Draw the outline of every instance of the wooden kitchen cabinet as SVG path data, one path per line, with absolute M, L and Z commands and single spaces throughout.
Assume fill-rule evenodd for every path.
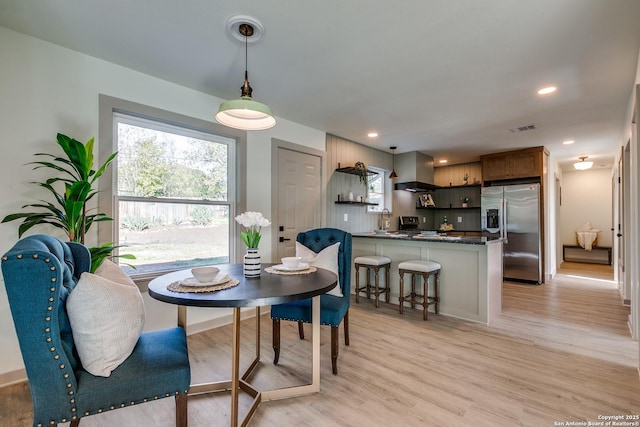
M 543 175 L 543 156 L 548 155 L 544 147 L 534 147 L 532 148 L 512 151 L 481 156 L 483 181 L 485 186 L 492 181 L 542 177 Z

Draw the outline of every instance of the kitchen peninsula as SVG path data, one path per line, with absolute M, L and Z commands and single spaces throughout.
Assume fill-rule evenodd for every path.
M 371 255 L 386 256 L 392 259 L 391 276 L 391 302 L 397 304 L 399 292 L 398 264 L 406 260 L 419 259 L 438 262 L 442 267 L 440 274 L 440 299 L 439 310 L 440 314 L 483 323 L 490 324 L 493 318 L 501 312 L 502 294 L 502 239 L 489 240 L 479 237 L 424 236 L 420 234 L 407 234 L 398 232 L 385 234 L 367 233 L 353 233 L 352 257 Z M 356 283 L 353 276 L 351 282 Z

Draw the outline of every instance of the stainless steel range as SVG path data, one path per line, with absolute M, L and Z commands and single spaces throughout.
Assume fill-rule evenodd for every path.
M 399 230 L 404 231 L 418 231 L 419 222 L 419 218 L 416 216 L 399 216 Z

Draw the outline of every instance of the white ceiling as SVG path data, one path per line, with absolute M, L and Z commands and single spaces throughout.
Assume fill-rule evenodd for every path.
M 239 98 L 244 68 L 244 45 L 226 33 L 226 19 L 237 14 L 253 16 L 265 26 L 260 42 L 249 45 L 249 79 L 254 89 L 254 98 L 271 106 L 276 116 L 388 151 L 395 144 L 399 153 L 416 150 L 457 163 L 476 160 L 479 154 L 543 145 L 568 165 L 584 154 L 598 166 L 610 167 L 623 136 L 629 100 L 635 80 L 640 38 L 640 0 L 395 0 L 254 1 L 248 0 L 54 0 L 0 0 L 0 25 L 225 99 Z M 551 83 L 559 88 L 556 94 L 540 97 L 535 90 Z M 535 123 L 537 130 L 514 134 L 508 129 Z M 376 140 L 369 140 L 365 134 L 372 129 L 381 134 Z M 562 140 L 576 140 L 572 146 L 562 146 Z M 218 105 L 211 105 L 213 117 Z

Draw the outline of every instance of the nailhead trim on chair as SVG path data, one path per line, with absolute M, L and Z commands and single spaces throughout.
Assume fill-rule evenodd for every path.
M 146 397 L 139 401 L 122 402 L 118 404 L 113 404 L 109 406 L 106 410 L 112 410 L 123 408 L 127 406 L 134 406 L 139 403 L 144 403 L 149 402 L 150 398 Z M 156 395 L 151 398 L 152 400 L 158 400 L 163 397 L 177 396 L 181 394 L 188 394 L 188 389 L 183 391 L 178 391 L 165 393 L 164 396 L 160 395 Z M 93 414 L 102 414 L 105 410 L 104 408 L 98 408 Z M 92 415 L 91 411 L 85 411 L 82 416 L 86 417 Z
M 340 326 L 338 325 L 334 325 L 330 323 L 327 323 L 321 322 L 321 325 L 336 327 Z M 298 319 L 282 318 L 280 319 L 283 320 L 296 322 L 300 321 Z M 305 323 L 312 323 L 310 322 L 302 322 Z

